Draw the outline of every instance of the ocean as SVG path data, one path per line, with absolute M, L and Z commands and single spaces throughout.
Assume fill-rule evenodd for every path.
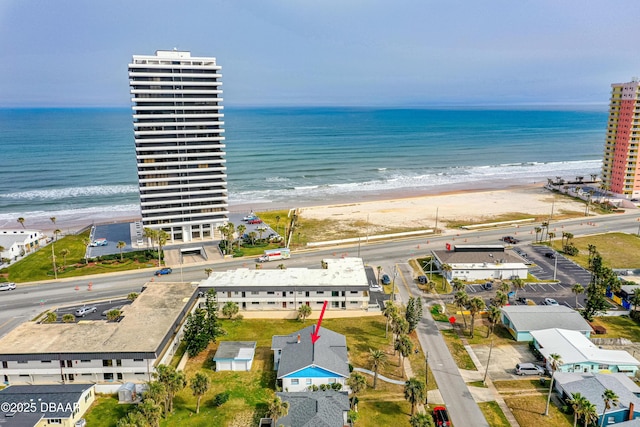
M 607 107 L 595 108 L 464 109 L 298 108 L 225 108 L 225 129 L 230 209 L 289 207 L 371 200 L 476 188 L 496 188 L 530 184 L 561 176 L 566 179 L 600 173 L 607 119 Z M 101 222 L 114 217 L 134 217 L 139 215 L 135 157 L 131 111 L 124 109 L 0 109 L 0 228 L 18 227 L 17 217 L 25 217 L 25 227 L 50 219 Z

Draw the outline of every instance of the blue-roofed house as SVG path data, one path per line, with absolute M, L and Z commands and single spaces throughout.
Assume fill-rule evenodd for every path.
M 346 342 L 345 336 L 324 328 L 319 331 L 320 338 L 313 344 L 311 337 L 316 327 L 313 325 L 288 335 L 272 337 L 272 349 L 274 353 L 274 367 L 277 371 L 277 380 L 283 391 L 288 392 L 307 391 L 315 385 L 339 383 L 344 387 L 346 380 L 349 376 L 349 367 Z

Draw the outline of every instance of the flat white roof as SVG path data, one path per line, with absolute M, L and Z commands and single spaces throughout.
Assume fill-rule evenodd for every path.
M 233 287 L 254 287 L 258 288 L 277 287 L 311 286 L 326 287 L 343 287 L 364 286 L 368 287 L 368 282 L 362 259 L 353 257 L 330 259 L 323 260 L 327 266 L 326 270 L 320 267 L 315 269 L 303 268 L 271 269 L 253 269 L 243 268 L 227 271 L 212 272 L 208 278 L 200 282 L 200 286 L 218 289 L 226 286 Z
M 530 333 L 540 345 L 540 351 L 545 358 L 549 358 L 550 354 L 556 353 L 560 355 L 562 360 L 563 364 L 569 364 L 585 362 L 593 362 L 603 364 L 640 366 L 640 362 L 633 357 L 628 352 L 621 350 L 613 350 L 601 349 L 590 341 L 587 337 L 577 331 L 554 328 L 545 330 L 531 331 Z

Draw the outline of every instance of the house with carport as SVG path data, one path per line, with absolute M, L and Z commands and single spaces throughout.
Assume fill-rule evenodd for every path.
M 535 346 L 545 359 L 547 371 L 551 369 L 550 362 L 552 354 L 559 354 L 562 364 L 557 368 L 557 372 L 604 373 L 621 373 L 633 377 L 638 370 L 640 362 L 626 351 L 603 349 L 597 346 L 580 332 L 563 329 L 554 328 L 530 332 Z
M 624 374 L 607 374 L 573 373 L 556 372 L 555 377 L 554 387 L 562 399 L 566 401 L 572 397 L 574 393 L 579 393 L 595 406 L 598 417 L 597 425 L 601 425 L 603 413 L 605 418 L 604 425 L 640 425 L 640 388 L 637 384 Z M 606 389 L 613 391 L 618 397 L 618 404 L 603 412 L 605 408 L 602 396 Z M 635 423 L 627 424 L 630 420 L 636 420 Z
M 318 331 L 319 338 L 313 343 L 312 336 L 315 331 L 316 325 L 312 325 L 288 335 L 278 335 L 272 337 L 272 349 L 274 353 L 274 367 L 277 371 L 277 380 L 283 391 L 288 392 L 308 391 L 323 384 L 332 386 L 337 383 L 344 387 L 347 379 L 350 375 L 346 341 L 345 336 L 324 328 Z
M 509 331 L 516 341 L 521 342 L 534 340 L 530 331 L 562 327 L 563 329 L 576 331 L 582 334 L 587 338 L 591 336 L 592 329 L 588 322 L 577 311 L 565 306 L 531 305 L 509 305 L 501 308 L 501 319 L 502 323 Z

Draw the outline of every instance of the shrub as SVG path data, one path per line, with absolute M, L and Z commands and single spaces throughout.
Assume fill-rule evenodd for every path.
M 220 393 L 215 396 L 213 402 L 216 407 L 220 406 L 229 400 L 230 394 L 229 390 L 224 392 Z
M 333 383 L 330 385 L 331 389 L 338 391 L 342 389 L 342 384 L 340 383 Z

